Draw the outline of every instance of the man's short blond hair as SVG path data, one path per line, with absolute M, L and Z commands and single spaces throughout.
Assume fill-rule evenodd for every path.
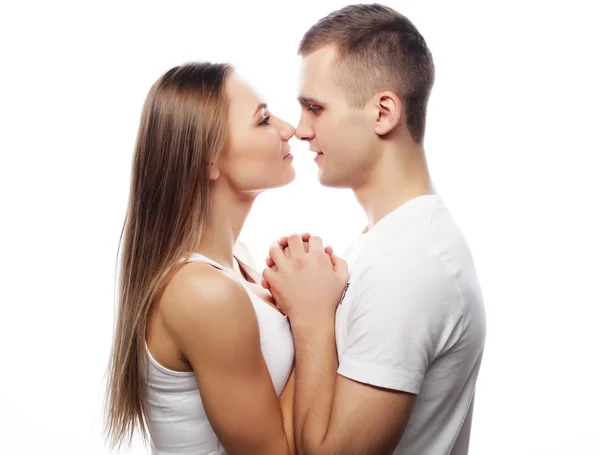
M 299 46 L 298 55 L 305 56 L 328 45 L 334 45 L 337 51 L 337 69 L 334 74 L 336 81 L 345 89 L 350 105 L 356 108 L 363 107 L 367 101 L 379 91 L 389 90 L 393 92 L 401 99 L 406 117 L 407 127 L 415 142 L 422 143 L 424 138 L 427 106 L 435 76 L 435 70 L 432 55 L 423 37 L 409 19 L 391 8 L 377 4 L 360 4 L 348 6 L 333 12 L 320 20 L 306 32 Z

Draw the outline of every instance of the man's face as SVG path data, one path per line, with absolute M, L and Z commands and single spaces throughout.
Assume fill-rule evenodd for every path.
M 361 185 L 376 159 L 375 147 L 377 136 L 374 130 L 377 115 L 375 109 L 353 108 L 349 106 L 345 90 L 334 78 L 334 72 L 338 71 L 336 61 L 336 50 L 334 46 L 326 46 L 310 54 L 303 58 L 300 80 L 299 100 L 302 106 L 302 114 L 296 130 L 296 138 L 308 141 L 310 150 L 317 153 L 316 160 L 319 170 L 319 180 L 321 184 L 332 187 L 355 188 Z

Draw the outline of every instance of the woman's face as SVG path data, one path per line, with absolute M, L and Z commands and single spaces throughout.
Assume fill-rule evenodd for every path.
M 226 92 L 230 101 L 229 114 L 229 132 L 228 145 L 217 162 L 221 178 L 225 178 L 234 190 L 244 192 L 254 192 L 282 186 L 291 182 L 295 175 L 288 142 L 295 132 L 293 126 L 270 114 L 268 108 L 248 84 L 233 73 L 226 82 Z

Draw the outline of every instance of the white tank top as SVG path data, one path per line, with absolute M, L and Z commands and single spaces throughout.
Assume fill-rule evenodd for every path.
M 179 372 L 165 368 L 154 359 L 146 345 L 149 373 L 147 407 L 148 416 L 147 423 L 151 439 L 152 455 L 195 454 L 193 455 L 222 455 L 226 453 L 210 425 L 202 403 L 196 378 L 194 372 Z M 230 270 L 224 268 L 214 261 L 195 252 L 189 262 L 206 262 L 223 271 L 242 283 L 247 291 L 257 316 L 260 334 L 261 349 L 278 397 L 287 382 L 294 361 L 294 345 L 288 318 L 254 294 L 245 281 Z

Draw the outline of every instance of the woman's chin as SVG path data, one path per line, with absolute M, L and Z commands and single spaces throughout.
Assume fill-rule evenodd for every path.
M 283 175 L 283 183 L 279 186 L 285 186 L 293 182 L 296 176 L 296 172 L 294 168 L 290 166 L 290 167 Z
M 272 186 L 272 188 L 278 188 L 286 186 L 293 182 L 296 176 L 296 172 L 294 168 L 290 166 L 290 167 L 286 169 L 281 173 L 277 183 Z

